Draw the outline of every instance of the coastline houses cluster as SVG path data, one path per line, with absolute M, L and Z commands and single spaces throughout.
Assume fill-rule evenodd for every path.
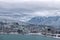
M 28 25 L 21 24 L 21 25 L 17 22 L 7 23 L 9 22 L 0 22 L 0 34 L 22 34 L 35 33 L 42 33 L 40 34 L 47 36 L 45 35 L 50 36 L 54 36 L 51 34 L 60 34 L 60 29 L 58 28 L 56 28 L 52 26 L 43 25 L 39 25 L 35 24 L 37 25 L 33 24 L 26 24 Z
M 19 33 L 17 34 L 21 33 L 19 34 L 27 33 L 25 28 L 23 27 L 17 23 L 16 22 L 12 23 L 8 23 L 0 22 L 0 34 L 12 34 L 10 33 L 14 34 L 17 33 L 15 34 Z

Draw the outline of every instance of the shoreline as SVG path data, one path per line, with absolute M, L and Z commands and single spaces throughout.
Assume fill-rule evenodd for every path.
M 32 36 L 45 36 L 45 37 L 56 38 L 56 39 L 60 39 L 60 37 L 51 36 L 51 35 L 49 35 L 47 36 L 47 35 L 44 35 L 42 33 L 26 33 L 26 34 L 23 34 L 21 33 L 21 34 L 17 33 L 18 32 L 4 33 L 4 32 L 1 32 L 0 35 L 9 35 L 9 34 L 12 34 L 13 35 L 14 34 L 14 35 L 32 35 Z M 55 35 L 58 35 L 58 34 L 55 34 Z M 53 35 L 54 35 L 54 34 Z M 59 35 L 60 35 L 60 34 Z

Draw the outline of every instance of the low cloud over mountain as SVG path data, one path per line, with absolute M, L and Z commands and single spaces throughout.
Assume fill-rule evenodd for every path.
M 43 16 L 47 17 L 52 16 L 60 16 L 60 5 L 59 7 L 60 3 L 60 2 L 55 0 L 56 1 L 49 0 L 51 1 L 46 0 L 48 1 L 43 1 L 39 0 L 41 1 L 35 1 L 37 0 L 33 1 L 32 0 L 30 1 L 31 0 L 28 1 L 24 0 L 26 1 L 23 1 L 19 2 L 21 1 L 17 2 L 16 1 L 14 2 L 13 2 L 9 1 L 11 2 L 4 1 L 0 1 L 0 18 L 5 19 L 7 19 L 8 21 L 8 19 L 22 21 L 27 22 L 28 21 L 32 18 L 38 16 Z

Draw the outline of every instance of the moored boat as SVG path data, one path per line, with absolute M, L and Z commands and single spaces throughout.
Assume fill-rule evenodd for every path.
M 60 34 L 55 34 L 51 35 L 53 38 L 59 38 L 60 40 Z

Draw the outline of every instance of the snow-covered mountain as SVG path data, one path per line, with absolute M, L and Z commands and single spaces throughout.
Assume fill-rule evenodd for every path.
M 29 23 L 37 24 L 48 25 L 59 26 L 60 26 L 60 16 L 53 16 L 47 17 L 43 17 L 39 16 L 41 17 L 35 17 L 30 20 L 29 19 Z

